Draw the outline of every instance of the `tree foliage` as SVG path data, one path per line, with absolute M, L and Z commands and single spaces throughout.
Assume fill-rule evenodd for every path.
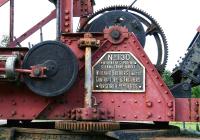
M 7 47 L 9 42 L 9 36 L 5 35 L 3 35 L 2 38 L 3 38 L 0 43 L 0 47 Z
M 200 98 L 200 86 L 195 86 L 197 87 L 193 87 L 192 90 L 192 97 L 196 98 Z
M 173 86 L 174 82 L 173 84 L 173 78 L 171 76 L 171 72 L 169 70 L 165 70 L 162 75 L 162 77 L 167 86 L 170 86 L 168 87 Z

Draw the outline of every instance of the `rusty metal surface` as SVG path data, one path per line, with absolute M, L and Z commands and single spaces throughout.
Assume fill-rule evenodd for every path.
M 142 64 L 146 69 L 146 82 L 145 80 L 146 87 L 145 94 L 137 93 L 134 94 L 130 93 L 125 93 L 121 92 L 117 93 L 103 92 L 101 94 L 94 92 L 92 94 L 93 97 L 92 102 L 92 106 L 94 106 L 94 99 L 96 103 L 97 103 L 95 107 L 105 109 L 106 118 L 111 120 L 122 121 L 144 120 L 151 121 L 170 121 L 175 120 L 175 108 L 174 99 L 169 90 L 165 84 L 154 66 L 150 61 L 136 37 L 131 34 L 129 34 L 125 28 L 115 27 L 115 29 L 121 30 L 126 37 L 120 42 L 115 43 L 117 44 L 112 44 L 112 41 L 98 34 L 98 37 L 101 43 L 99 48 L 92 50 L 92 66 L 108 51 L 113 52 L 120 51 L 132 53 Z M 72 37 L 69 41 L 64 34 L 62 38 L 64 43 L 68 44 L 69 48 L 71 49 L 79 60 L 79 73 L 75 83 L 71 89 L 67 92 L 60 96 L 53 98 L 47 98 L 36 95 L 26 88 L 23 84 L 18 87 L 17 85 L 13 85 L 10 89 L 11 83 L 5 83 L 1 87 L 2 92 L 0 97 L 5 101 L 0 103 L 0 108 L 6 108 L 6 110 L 1 110 L 2 118 L 11 119 L 32 119 L 36 118 L 43 119 L 71 119 L 73 109 L 80 108 L 84 108 L 84 91 L 85 93 L 84 84 L 84 55 L 84 51 L 78 48 L 79 40 L 76 36 Z M 110 36 L 108 34 L 113 29 L 112 28 L 105 30 L 106 37 Z M 24 103 L 23 98 L 25 101 Z
M 84 38 L 81 38 L 79 42 L 80 42 L 80 43 L 79 47 L 82 48 L 86 49 L 85 50 L 85 80 L 84 85 L 85 91 L 84 95 L 85 93 L 84 103 L 84 107 L 89 108 L 87 107 L 91 108 L 92 106 L 92 79 L 91 81 L 92 77 L 92 49 L 97 48 L 99 45 L 99 41 L 94 38 L 93 38 L 92 34 L 88 33 L 85 33 L 84 36 Z
M 119 130 L 120 129 L 120 125 L 119 122 L 92 122 L 74 121 L 56 121 L 55 124 L 55 128 L 58 129 L 65 130 L 69 130 L 77 132 L 103 132 L 115 130 Z
M 93 36 L 100 41 L 100 47 L 91 50 L 91 65 L 93 65 L 107 52 L 128 52 L 137 58 L 145 68 L 145 73 L 146 77 L 145 84 L 145 90 L 142 95 L 140 92 L 131 93 L 118 92 L 120 93 L 102 92 L 100 94 L 96 92 L 91 93 L 89 105 L 98 109 L 104 108 L 105 118 L 114 121 L 136 121 L 140 120 L 145 121 L 177 121 L 175 120 L 199 121 L 199 99 L 179 99 L 175 100 L 169 89 L 163 81 L 157 70 L 163 71 L 167 58 L 167 47 L 162 50 L 166 52 L 163 63 L 157 62 L 160 66 L 160 68 L 156 69 L 144 51 L 144 50 L 137 38 L 134 34 L 128 32 L 127 28 L 116 26 L 105 29 L 103 33 L 95 34 Z M 46 119 L 64 120 L 67 119 L 79 119 L 79 115 L 83 118 L 87 118 L 87 110 L 82 114 L 78 113 L 77 109 L 84 108 L 85 93 L 84 82 L 86 78 L 84 73 L 85 65 L 84 59 L 85 55 L 85 51 L 78 47 L 80 44 L 80 38 L 84 38 L 84 34 L 72 34 L 73 12 L 73 0 L 63 0 L 61 4 L 61 30 L 63 34 L 61 36 L 61 41 L 69 46 L 76 56 L 79 64 L 79 71 L 78 76 L 73 87 L 62 95 L 51 98 L 42 97 L 31 92 L 23 83 L 24 77 L 20 75 L 19 83 L 10 83 L 0 82 L 1 91 L 0 96 L 0 119 L 15 119 L 19 120 Z M 55 9 L 49 16 L 28 31 L 11 44 L 10 47 L 16 46 L 18 42 L 22 41 L 34 32 L 41 26 L 45 24 L 52 19 L 55 18 Z M 11 53 L 17 50 L 9 48 L 11 50 L 4 51 L 0 48 L 0 53 L 3 55 L 13 54 Z M 148 28 L 148 34 L 155 34 L 153 26 L 156 22 Z M 82 8 L 86 8 L 81 14 L 88 11 L 87 7 L 91 6 L 86 4 Z M 20 64 L 24 61 L 24 52 L 20 60 Z M 161 36 L 165 39 L 165 37 L 158 25 Z M 132 9 L 141 14 L 144 13 L 137 9 Z M 119 6 L 119 10 L 125 9 L 123 6 Z M 107 9 L 108 11 L 117 7 L 112 7 Z M 5 65 L 0 63 L 0 68 Z M 182 109 L 186 110 L 185 112 L 180 110 Z M 84 45 L 88 45 L 86 41 Z M 75 117 L 73 112 L 75 109 Z M 83 1 L 86 3 L 90 1 Z M 94 114 L 90 116 L 94 117 Z M 166 44 L 165 41 L 162 43 Z M 92 67 L 89 66 L 88 69 Z

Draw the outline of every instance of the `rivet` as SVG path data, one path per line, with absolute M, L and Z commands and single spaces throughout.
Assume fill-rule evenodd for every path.
M 151 101 L 147 101 L 146 103 L 147 107 L 152 107 L 152 102 Z
M 123 100 L 123 103 L 126 103 L 126 100 Z
M 168 105 L 169 109 L 170 108 L 174 105 L 170 102 L 166 104 Z
M 97 110 L 95 109 L 91 112 L 96 113 L 97 113 Z
M 166 94 L 168 94 L 168 91 L 163 92 Z
M 63 25 L 68 26 L 69 26 L 69 23 L 67 22 Z
M 69 20 L 69 16 L 65 16 L 65 20 Z
M 161 82 L 160 86 L 163 87 L 164 86 Z
M 140 56 L 145 57 L 145 55 L 143 54 Z
M 149 64 L 149 61 L 146 61 L 147 64 Z
M 65 13 L 68 14 L 69 14 L 69 10 L 65 10 Z
M 155 69 L 151 69 L 152 73 L 154 70 Z
M 134 99 L 134 103 L 137 103 L 139 101 L 135 100 Z
M 114 103 L 114 100 L 112 98 L 111 102 Z
M 12 105 L 16 105 L 16 102 L 12 102 Z
M 148 118 L 152 117 L 152 113 L 150 112 L 147 113 L 147 118 Z
M 158 115 L 158 119 L 161 119 L 163 117 L 159 116 Z
M 65 29 L 66 33 L 67 32 L 71 31 L 69 29 Z
M 124 118 L 126 118 L 126 115 L 121 116 Z
M 170 112 L 168 112 L 167 115 L 168 117 L 172 117 L 172 113 Z
M 11 111 L 11 115 L 13 116 L 17 114 L 17 112 L 15 111 Z
M 0 118 L 1 117 L 4 115 L 0 114 Z
M 140 48 L 141 47 L 137 47 L 138 51 Z
M 158 103 L 161 103 L 161 100 L 158 100 Z
M 137 118 L 137 115 L 134 115 L 134 118 Z
M 159 77 L 157 76 L 154 77 L 157 79 L 159 79 Z
M 199 120 L 199 115 L 197 115 L 199 114 L 195 115 L 194 119 L 197 120 Z

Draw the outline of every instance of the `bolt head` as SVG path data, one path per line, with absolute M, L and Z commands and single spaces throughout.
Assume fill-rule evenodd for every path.
M 118 40 L 120 38 L 121 34 L 118 30 L 114 30 L 111 32 L 111 36 L 114 40 Z

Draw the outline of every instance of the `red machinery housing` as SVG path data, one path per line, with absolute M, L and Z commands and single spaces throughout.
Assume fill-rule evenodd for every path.
M 72 33 L 73 16 L 80 17 L 80 29 L 87 24 L 89 17 L 93 12 L 93 1 L 89 0 L 63 0 L 54 2 L 57 6 L 59 14 L 58 38 L 60 38 L 60 42 L 56 41 L 46 41 L 38 44 L 31 49 L 14 47 L 19 43 L 50 20 L 56 17 L 55 10 L 44 20 L 14 41 L 11 41 L 7 48 L 0 48 L 0 63 L 1 77 L 0 86 L 1 90 L 0 95 L 0 119 L 15 120 L 33 120 L 37 119 L 48 120 L 96 120 L 129 121 L 156 121 L 160 122 L 177 121 L 186 121 L 199 122 L 200 109 L 199 105 L 200 99 L 190 98 L 175 97 L 172 92 L 163 81 L 158 68 L 156 68 L 144 51 L 144 47 L 136 32 L 129 32 L 129 26 L 123 26 L 117 24 L 107 27 L 101 32 L 96 33 L 86 29 L 85 32 Z M 0 1 L 1 6 L 5 1 Z

